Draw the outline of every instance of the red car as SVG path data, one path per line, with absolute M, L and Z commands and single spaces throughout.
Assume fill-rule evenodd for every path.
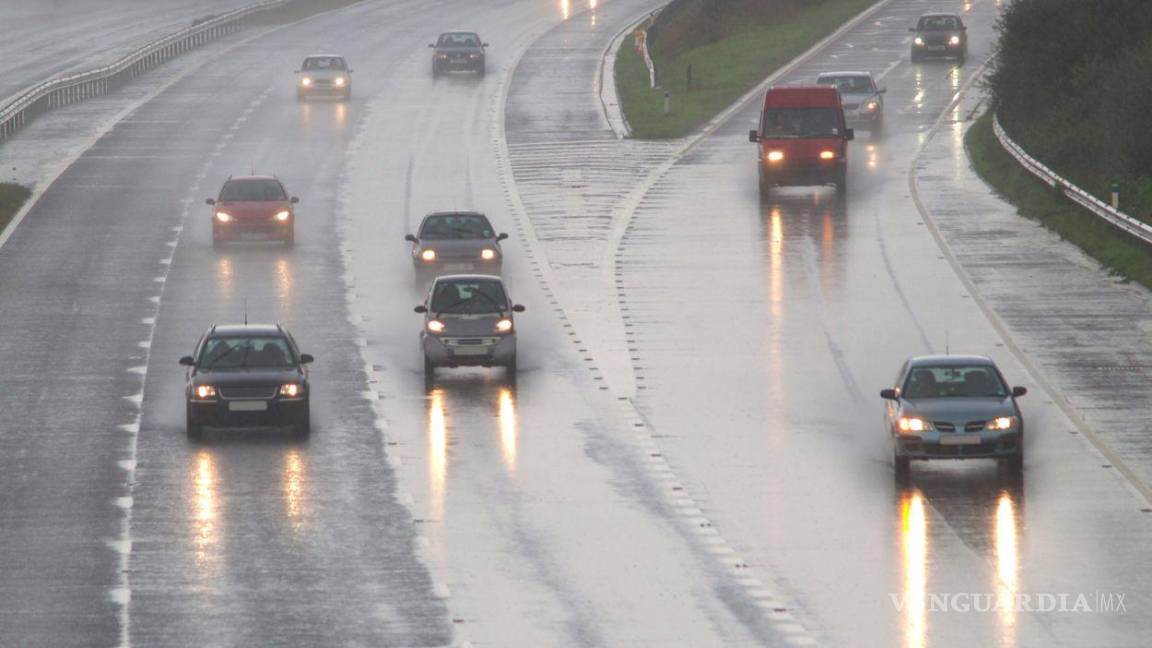
M 759 129 L 750 131 L 749 140 L 759 144 L 759 183 L 761 195 L 766 195 L 772 186 L 834 184 L 840 197 L 845 197 L 847 186 L 847 143 L 855 134 L 846 125 L 840 94 L 835 86 L 784 86 L 769 88 L 765 97 Z
M 212 207 L 213 245 L 217 246 L 226 241 L 245 240 L 281 240 L 290 246 L 294 244 L 294 206 L 299 200 L 296 196 L 289 197 L 282 183 L 274 176 L 229 177 L 221 189 L 217 199 L 209 198 L 205 202 Z

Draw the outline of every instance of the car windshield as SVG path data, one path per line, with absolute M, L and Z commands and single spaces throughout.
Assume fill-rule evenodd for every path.
M 997 371 L 991 365 L 950 365 L 946 366 L 921 366 L 913 367 L 902 389 L 902 397 L 909 399 L 960 397 L 980 398 L 993 397 L 1002 398 L 1007 396 L 1008 392 Z
M 346 69 L 345 61 L 339 57 L 308 57 L 304 62 L 302 69 L 307 70 L 342 70 Z
M 501 281 L 482 280 L 466 280 L 441 281 L 436 284 L 429 309 L 434 313 L 471 314 L 503 313 L 507 311 L 507 297 Z
M 952 31 L 959 30 L 960 26 L 960 20 L 953 16 L 925 16 L 920 19 L 917 29 L 920 31 Z
M 423 221 L 418 238 L 431 240 L 454 239 L 490 239 L 494 237 L 493 229 L 485 216 L 477 214 L 438 214 L 429 216 Z
M 481 42 L 477 34 L 471 33 L 447 33 L 441 35 L 437 43 L 437 47 L 480 47 Z
M 845 94 L 852 94 L 871 93 L 875 91 L 874 85 L 870 76 L 856 75 L 846 75 L 844 76 L 828 76 L 820 77 L 817 82 L 820 85 L 829 85 L 837 87 L 840 93 Z
M 223 202 L 274 201 L 284 201 L 288 199 L 280 182 L 274 179 L 247 179 L 245 180 L 234 180 L 226 182 L 221 191 L 219 200 Z
M 284 368 L 294 366 L 292 355 L 285 339 L 278 337 L 237 336 L 211 338 L 205 345 L 198 365 L 204 369 L 276 368 Z
M 840 122 L 837 109 L 829 108 L 785 108 L 765 110 L 761 135 L 765 138 L 799 138 L 840 136 Z

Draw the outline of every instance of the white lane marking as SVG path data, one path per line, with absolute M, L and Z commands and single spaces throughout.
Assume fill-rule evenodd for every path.
M 876 75 L 875 80 L 878 81 L 882 79 L 895 69 L 902 61 L 902 59 L 898 59 L 893 61 L 882 71 Z

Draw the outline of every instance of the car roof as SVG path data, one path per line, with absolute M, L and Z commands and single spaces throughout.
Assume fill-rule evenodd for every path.
M 275 324 L 250 323 L 252 324 L 232 324 L 214 325 L 209 332 L 209 337 L 216 336 L 283 336 L 286 332 L 280 325 Z
M 230 176 L 227 181 L 241 181 L 264 180 L 279 180 L 275 175 L 246 175 L 244 176 Z
M 948 17 L 960 19 L 962 17 L 958 14 L 952 13 L 927 13 L 920 16 L 921 19 L 928 18 L 944 17 Z
M 819 74 L 817 78 L 831 77 L 836 76 L 859 76 L 870 77 L 873 75 L 869 72 L 863 71 L 834 71 L 832 72 L 824 72 Z
M 475 31 L 458 30 L 449 31 L 443 32 L 439 36 L 450 35 L 478 35 Z
M 338 58 L 343 59 L 344 57 L 338 54 L 312 54 L 305 57 L 306 59 L 319 58 Z
M 435 282 L 464 281 L 487 280 L 495 281 L 504 284 L 501 276 L 481 274 L 454 274 L 452 275 L 442 275 L 436 278 Z
M 910 366 L 924 366 L 928 365 L 935 366 L 983 365 L 995 366 L 994 361 L 990 357 L 975 355 L 925 355 L 921 356 L 916 356 L 909 359 Z
M 437 216 L 459 215 L 478 216 L 486 218 L 485 214 L 481 212 L 472 210 L 449 210 L 447 211 L 435 211 L 427 213 L 424 218 L 426 219 L 430 217 Z

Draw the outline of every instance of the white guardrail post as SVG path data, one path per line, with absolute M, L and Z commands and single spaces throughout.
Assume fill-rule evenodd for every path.
M 104 94 L 142 73 L 192 49 L 248 26 L 248 22 L 258 15 L 291 5 L 299 0 L 269 0 L 262 3 L 248 6 L 200 22 L 143 46 L 110 65 L 81 73 L 42 82 L 22 92 L 0 107 L 0 143 L 10 138 L 33 118 L 50 110 Z
M 993 127 L 995 135 L 1002 146 L 1026 170 L 1038 178 L 1090 212 L 1145 243 L 1152 244 L 1152 225 L 1128 215 L 1115 208 L 1060 176 L 1034 158 L 1008 136 L 997 117 L 994 113 L 993 118 Z

